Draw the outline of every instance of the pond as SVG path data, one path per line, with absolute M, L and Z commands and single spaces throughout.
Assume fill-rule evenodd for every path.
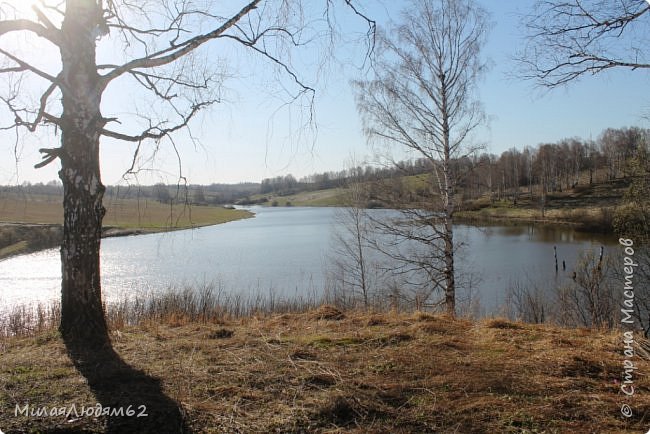
M 327 285 L 327 271 L 331 264 L 332 235 L 336 228 L 336 208 L 270 208 L 254 207 L 254 218 L 190 230 L 106 239 L 101 243 L 102 283 L 105 298 L 110 302 L 143 291 L 159 291 L 179 287 L 215 284 L 229 293 L 247 295 L 255 294 L 288 297 L 300 295 L 321 295 Z M 471 297 L 483 312 L 494 313 L 503 305 L 507 288 L 515 282 L 546 286 L 561 282 L 569 276 L 581 252 L 587 249 L 599 250 L 604 245 L 606 254 L 617 250 L 616 239 L 602 235 L 578 233 L 569 228 L 557 227 L 540 227 L 529 225 L 479 227 L 461 224 L 455 226 L 455 238 L 460 247 L 456 256 L 458 276 L 465 281 L 469 275 L 472 282 Z M 58 248 L 0 260 L 0 306 L 58 299 L 60 292 L 60 262 Z M 555 272 L 554 245 L 558 251 L 559 271 Z

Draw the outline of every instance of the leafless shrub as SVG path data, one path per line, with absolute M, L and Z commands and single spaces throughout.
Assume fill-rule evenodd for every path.
M 609 256 L 597 257 L 592 250 L 581 254 L 574 271 L 572 282 L 557 289 L 557 316 L 555 320 L 561 325 L 567 326 L 602 327 L 612 328 L 617 323 L 619 306 L 611 280 L 610 265 L 611 260 Z
M 507 305 L 512 306 L 512 311 L 508 312 L 510 318 L 523 321 L 529 323 L 534 323 L 538 324 L 547 322 L 551 316 L 552 308 L 552 301 L 548 295 L 548 290 L 541 288 L 528 279 L 527 283 L 516 281 L 509 286 L 506 295 Z

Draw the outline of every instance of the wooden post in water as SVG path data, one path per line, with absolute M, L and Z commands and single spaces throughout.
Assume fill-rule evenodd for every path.
M 555 267 L 555 271 L 557 274 L 558 270 L 558 265 L 557 254 L 557 250 L 556 246 L 554 246 L 554 251 Z
M 602 270 L 602 263 L 604 250 L 604 246 L 601 245 L 597 269 L 600 271 Z

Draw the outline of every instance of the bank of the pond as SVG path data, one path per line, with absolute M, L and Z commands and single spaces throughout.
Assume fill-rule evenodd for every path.
M 248 210 L 205 206 L 186 209 L 188 216 L 182 215 L 174 220 L 174 214 L 161 215 L 149 213 L 147 219 L 143 221 L 142 216 L 136 213 L 132 215 L 123 213 L 121 218 L 115 217 L 111 214 L 104 220 L 114 223 L 103 227 L 102 238 L 116 237 L 174 231 L 209 226 L 252 217 L 255 214 Z M 63 233 L 62 224 L 56 223 L 0 222 L 0 260 L 13 256 L 56 247 L 61 244 Z
M 610 181 L 577 185 L 572 189 L 547 193 L 543 197 L 539 191 L 539 186 L 534 186 L 535 195 L 530 193 L 530 187 L 521 189 L 515 196 L 513 192 L 498 194 L 486 194 L 477 198 L 464 200 L 457 204 L 455 219 L 458 223 L 470 223 L 480 225 L 523 223 L 539 225 L 569 226 L 583 232 L 605 234 L 613 233 L 612 221 L 615 210 L 621 203 L 623 197 L 629 186 L 629 181 L 622 179 Z M 266 206 L 347 206 L 348 190 L 342 187 L 280 195 L 272 193 L 253 195 L 244 203 Z M 367 200 L 369 207 L 389 207 L 389 205 L 376 198 Z
M 0 371 L 0 429 L 7 433 L 40 432 L 180 432 L 180 425 L 193 432 L 392 432 L 396 433 L 453 432 L 646 432 L 650 407 L 650 362 L 639 354 L 634 361 L 634 396 L 621 393 L 623 358 L 620 332 L 567 329 L 492 319 L 475 322 L 424 313 L 372 313 L 340 310 L 327 305 L 307 312 L 194 322 L 175 316 L 112 330 L 115 359 L 101 362 L 91 370 L 77 370 L 69 358 L 64 342 L 53 329 L 30 336 L 0 339 L 4 359 Z M 99 417 L 64 415 L 59 409 L 100 409 Z M 101 415 L 102 410 L 132 411 L 131 417 Z M 629 404 L 633 416 L 624 419 L 620 409 L 623 404 Z M 31 417 L 29 412 L 41 409 L 56 414 Z
M 579 209 L 572 212 L 549 212 L 542 218 L 538 210 L 522 209 L 514 210 L 507 208 L 494 207 L 484 209 L 480 211 L 458 211 L 454 217 L 454 222 L 483 226 L 501 225 L 505 226 L 514 225 L 534 225 L 538 227 L 563 227 L 586 233 L 610 235 L 614 233 L 612 222 L 613 209 L 604 211 L 605 217 L 602 217 L 603 211 Z

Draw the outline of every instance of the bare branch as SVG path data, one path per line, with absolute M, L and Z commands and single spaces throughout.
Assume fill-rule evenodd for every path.
M 8 20 L 0 21 L 0 36 L 8 33 L 20 31 L 28 31 L 33 33 L 38 36 L 46 39 L 55 45 L 60 46 L 60 35 L 59 30 L 47 28 L 39 24 L 29 20 L 23 19 L 19 19 L 15 20 Z
M 650 4 L 643 0 L 598 1 L 594 0 L 541 0 L 536 3 L 534 12 L 524 18 L 529 44 L 516 58 L 520 66 L 520 74 L 523 78 L 533 80 L 540 86 L 552 88 L 566 84 L 583 76 L 597 74 L 613 68 L 620 68 L 633 70 L 650 68 L 650 60 L 646 51 L 649 42 L 645 32 L 650 14 Z
M 217 102 L 216 100 L 202 102 L 193 106 L 189 114 L 186 115 L 181 122 L 171 127 L 165 128 L 159 125 L 151 126 L 139 135 L 129 135 L 105 129 L 101 130 L 103 135 L 117 139 L 132 142 L 140 142 L 147 139 L 159 140 L 170 135 L 170 134 L 187 126 L 189 122 L 200 110 Z
M 145 68 L 151 68 L 168 64 L 176 60 L 194 50 L 207 41 L 217 38 L 234 26 L 245 16 L 252 11 L 256 9 L 261 0 L 256 0 L 249 3 L 236 14 L 219 27 L 211 32 L 194 37 L 177 45 L 174 45 L 169 48 L 162 50 L 145 57 L 133 60 L 116 68 L 102 77 L 103 87 L 116 78 L 131 70 Z
M 36 117 L 33 122 L 29 125 L 27 125 L 28 129 L 33 133 L 45 116 L 51 121 L 52 116 L 45 112 L 48 99 L 58 86 L 54 83 L 52 83 L 41 97 L 40 100 L 40 107 Z
M 1 72 L 11 72 L 28 71 L 33 73 L 53 83 L 58 83 L 56 78 L 45 72 L 22 60 L 10 53 L 3 49 L 0 49 L 0 53 L 17 63 L 19 67 L 10 68 L 7 70 L 0 71 Z
M 43 161 L 33 166 L 37 169 L 44 167 L 52 162 L 56 159 L 61 157 L 62 153 L 63 152 L 61 148 L 43 148 L 38 151 L 43 154 Z
M 60 119 L 46 112 L 47 102 L 49 98 L 57 88 L 56 84 L 52 83 L 40 97 L 40 103 L 38 111 L 16 106 L 16 90 L 14 94 L 7 97 L 0 97 L 0 100 L 5 104 L 7 108 L 14 116 L 14 120 L 12 124 L 0 128 L 2 130 L 17 129 L 20 127 L 26 127 L 30 132 L 34 132 L 40 124 L 45 123 L 60 125 Z M 30 115 L 34 115 L 33 121 L 28 119 Z
M 300 86 L 304 91 L 308 91 L 315 92 L 314 88 L 306 85 L 299 79 L 297 75 L 287 64 L 271 54 L 265 49 L 259 47 L 255 45 L 258 39 L 256 38 L 250 41 L 231 35 L 224 35 L 220 37 L 231 39 L 235 40 L 243 45 L 248 47 L 258 53 L 262 55 L 270 60 L 282 69 L 292 78 L 294 82 Z
M 36 13 L 38 18 L 49 31 L 54 31 L 58 30 L 56 27 L 42 11 L 36 5 L 32 5 L 32 10 Z

